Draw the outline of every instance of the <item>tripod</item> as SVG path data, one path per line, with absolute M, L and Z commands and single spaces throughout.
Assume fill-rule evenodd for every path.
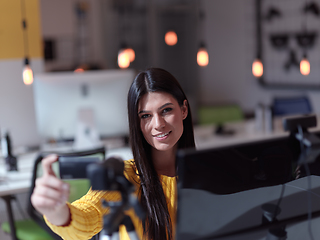
M 262 205 L 263 214 L 262 221 L 263 225 L 265 223 L 279 222 L 278 221 L 276 218 L 277 215 L 280 214 L 281 210 L 277 205 L 267 203 Z M 287 239 L 287 233 L 285 230 L 286 225 L 281 224 L 281 225 L 274 227 L 270 228 L 267 235 L 266 240 L 283 240 Z
M 123 160 L 115 157 L 112 157 L 100 164 L 90 164 L 87 168 L 87 175 L 89 176 L 93 190 L 119 191 L 121 195 L 121 201 L 117 202 L 107 201 L 103 200 L 101 205 L 105 208 L 110 208 L 109 213 L 103 217 L 103 229 L 100 234 L 100 240 L 114 240 L 119 239 L 119 226 L 124 224 L 131 240 L 139 240 L 137 235 L 131 218 L 124 212 L 132 207 L 137 215 L 143 222 L 145 216 L 136 196 L 134 195 L 135 187 L 123 174 L 124 168 L 124 164 Z
M 140 240 L 136 233 L 134 225 L 130 217 L 123 212 L 131 206 L 134 207 L 136 213 L 142 220 L 143 216 L 143 213 L 135 196 L 132 195 L 128 197 L 130 198 L 123 201 L 124 199 L 120 202 L 111 202 L 103 201 L 103 207 L 110 207 L 110 212 L 103 217 L 103 229 L 100 235 L 100 240 L 119 240 L 119 229 L 120 225 L 125 225 L 126 229 L 131 240 Z

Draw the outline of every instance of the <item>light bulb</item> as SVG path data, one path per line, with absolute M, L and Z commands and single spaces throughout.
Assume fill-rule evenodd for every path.
M 129 61 L 132 62 L 135 60 L 135 51 L 131 48 L 127 48 L 123 51 L 129 56 Z
M 205 48 L 201 48 L 198 50 L 197 57 L 197 61 L 198 65 L 204 67 L 208 65 L 209 61 L 209 56 L 207 50 Z
M 257 78 L 262 76 L 263 74 L 263 65 L 260 59 L 257 59 L 253 62 L 252 67 L 252 72 L 255 77 L 257 77 Z
M 309 75 L 310 71 L 310 63 L 306 57 L 302 59 L 300 63 L 300 70 L 301 74 L 307 76 L 305 75 Z
M 25 85 L 31 85 L 33 82 L 33 72 L 29 65 L 28 64 L 26 65 L 25 66 L 23 70 L 22 77 L 23 75 L 23 81 Z
M 165 35 L 165 43 L 170 46 L 175 46 L 173 45 L 177 44 L 178 40 L 177 34 L 173 31 L 168 31 Z
M 119 51 L 118 58 L 118 66 L 121 68 L 128 68 L 130 64 L 130 60 L 128 54 L 124 51 Z
M 80 73 L 84 72 L 84 69 L 80 67 L 74 70 L 75 73 Z

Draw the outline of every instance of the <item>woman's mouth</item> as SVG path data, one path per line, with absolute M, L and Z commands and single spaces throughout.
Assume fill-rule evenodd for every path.
M 170 130 L 170 132 L 158 134 L 156 135 L 154 135 L 152 136 L 159 140 L 161 140 L 166 139 L 171 132 Z

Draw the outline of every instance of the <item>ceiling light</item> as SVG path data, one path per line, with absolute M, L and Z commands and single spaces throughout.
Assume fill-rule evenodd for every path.
M 130 65 L 130 60 L 129 56 L 125 51 L 121 50 L 120 49 L 118 56 L 118 66 L 123 69 L 126 68 L 128 68 Z
M 177 34 L 173 31 L 172 30 L 168 31 L 165 35 L 165 43 L 170 46 L 173 46 L 177 44 L 178 40 Z
M 310 63 L 307 58 L 306 55 L 305 55 L 301 61 L 300 64 L 300 70 L 301 74 L 306 76 L 310 74 Z
M 263 74 L 263 65 L 260 59 L 258 58 L 256 59 L 255 60 L 252 65 L 252 72 L 255 77 L 260 78 Z
M 197 53 L 197 62 L 199 66 L 204 67 L 208 65 L 209 61 L 209 56 L 204 44 L 202 43 L 201 43 Z
M 27 85 L 31 85 L 33 82 L 33 72 L 29 65 L 29 61 L 28 58 L 25 58 L 25 65 L 23 69 L 22 75 L 24 84 Z

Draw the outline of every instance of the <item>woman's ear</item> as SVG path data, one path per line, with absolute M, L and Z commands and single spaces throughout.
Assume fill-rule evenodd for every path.
M 188 103 L 186 99 L 185 99 L 181 108 L 182 112 L 183 121 L 188 115 Z

